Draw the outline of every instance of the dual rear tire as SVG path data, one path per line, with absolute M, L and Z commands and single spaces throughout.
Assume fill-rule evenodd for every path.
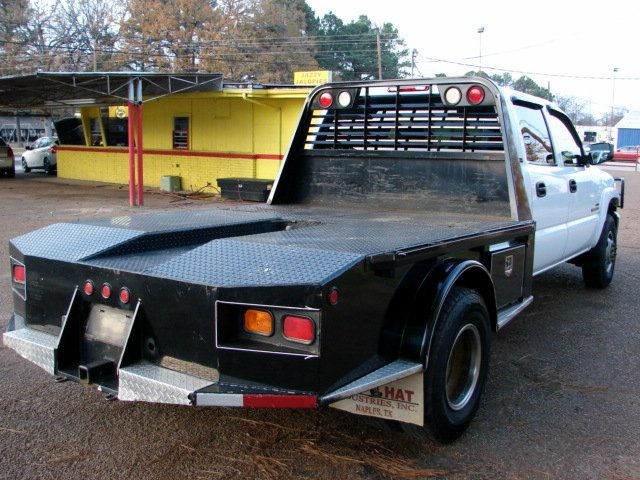
M 489 368 L 491 331 L 490 318 L 486 304 L 482 296 L 474 290 L 463 287 L 454 287 L 448 295 L 440 313 L 432 341 L 427 368 L 424 374 L 425 425 L 418 433 L 430 433 L 441 443 L 451 443 L 463 434 L 475 416 L 479 407 Z

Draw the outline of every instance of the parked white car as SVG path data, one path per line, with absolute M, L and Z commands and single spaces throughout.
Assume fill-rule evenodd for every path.
M 56 171 L 57 167 L 56 152 L 56 148 L 59 143 L 58 139 L 54 137 L 41 137 L 35 141 L 32 145 L 27 146 L 22 156 L 22 166 L 25 173 L 29 172 L 33 169 L 42 169 L 46 174 L 50 174 Z

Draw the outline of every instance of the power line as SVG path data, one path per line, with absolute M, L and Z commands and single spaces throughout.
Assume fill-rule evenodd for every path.
M 512 73 L 516 73 L 524 75 L 535 75 L 551 77 L 576 79 L 597 80 L 611 80 L 612 76 L 579 75 L 554 73 L 528 71 L 495 67 L 490 67 L 482 65 L 482 69 Z M 445 63 L 474 68 L 478 68 L 477 64 L 466 63 L 462 62 L 432 57 L 423 57 L 421 57 L 429 61 L 429 63 Z M 616 77 L 616 80 L 627 80 L 636 81 L 640 80 L 640 77 Z

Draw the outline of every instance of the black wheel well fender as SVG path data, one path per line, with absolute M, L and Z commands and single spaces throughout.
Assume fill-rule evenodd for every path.
M 489 311 L 492 329 L 496 331 L 497 319 L 496 298 L 492 278 L 486 267 L 476 260 L 448 259 L 414 271 L 412 281 L 419 280 L 417 284 L 413 285 L 411 294 L 397 295 L 405 301 L 410 300 L 410 305 L 406 306 L 403 313 L 404 322 L 401 328 L 397 325 L 395 330 L 399 343 L 399 356 L 421 362 L 426 364 L 433 334 L 437 325 L 439 314 L 448 294 L 454 286 L 463 286 L 477 291 L 483 298 Z

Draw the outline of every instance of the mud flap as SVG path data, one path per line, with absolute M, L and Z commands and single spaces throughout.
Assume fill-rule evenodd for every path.
M 380 418 L 388 420 L 394 420 L 424 426 L 424 398 L 423 373 L 419 372 L 392 382 L 349 397 L 329 405 L 334 408 L 356 414 Z

